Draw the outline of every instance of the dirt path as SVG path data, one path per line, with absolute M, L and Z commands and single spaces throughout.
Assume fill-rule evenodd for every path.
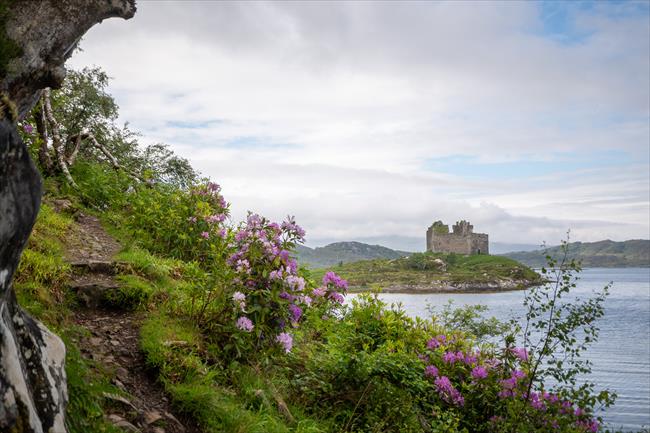
M 114 278 L 115 266 L 113 258 L 120 250 L 120 244 L 105 231 L 96 216 L 78 215 L 77 222 L 71 229 L 70 236 L 67 240 L 66 260 L 72 264 L 73 272 L 69 285 L 77 294 L 84 307 L 75 312 L 74 322 L 88 330 L 91 336 L 77 341 L 83 356 L 96 362 L 107 372 L 113 375 L 112 383 L 128 394 L 128 397 L 108 396 L 115 403 L 106 417 L 112 422 L 126 431 L 146 433 L 201 433 L 193 421 L 175 413 L 170 401 L 152 373 L 147 370 L 144 357 L 138 346 L 140 326 L 146 314 L 126 311 L 118 311 L 101 309 L 99 300 L 105 291 L 119 287 L 119 282 Z
M 70 230 L 69 237 L 66 241 L 67 248 L 66 255 L 66 260 L 73 264 L 82 265 L 86 263 L 109 263 L 113 261 L 113 257 L 119 252 L 121 248 L 119 243 L 104 230 L 98 218 L 90 215 L 80 214 L 76 217 L 77 223 Z

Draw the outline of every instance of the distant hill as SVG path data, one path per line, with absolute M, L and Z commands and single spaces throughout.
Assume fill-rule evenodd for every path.
M 340 263 L 348 263 L 362 260 L 377 259 L 394 259 L 409 255 L 409 252 L 394 250 L 378 245 L 371 245 L 359 242 L 336 242 L 323 247 L 311 248 L 299 245 L 296 251 L 298 262 L 311 268 L 323 268 L 337 265 Z
M 525 244 L 511 243 L 493 242 L 489 242 L 489 250 L 490 254 L 495 255 L 504 255 L 508 253 L 514 252 L 535 251 L 540 250 L 543 248 L 538 244 Z
M 583 267 L 650 267 L 650 240 L 631 240 L 620 242 L 606 240 L 595 242 L 574 242 L 569 244 L 569 257 L 581 260 Z M 528 266 L 539 267 L 546 264 L 545 256 L 547 253 L 555 257 L 559 257 L 561 247 L 551 247 L 545 251 L 524 251 L 508 253 L 502 255 L 516 260 Z

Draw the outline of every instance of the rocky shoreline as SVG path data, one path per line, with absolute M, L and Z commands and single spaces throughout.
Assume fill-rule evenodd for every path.
M 543 283 L 543 281 L 503 279 L 498 280 L 466 282 L 458 282 L 446 280 L 433 281 L 426 284 L 397 284 L 389 282 L 382 286 L 381 291 L 385 293 L 425 294 L 428 293 L 478 293 L 523 290 Z M 363 286 L 350 286 L 350 292 L 356 293 L 372 291 L 373 287 Z

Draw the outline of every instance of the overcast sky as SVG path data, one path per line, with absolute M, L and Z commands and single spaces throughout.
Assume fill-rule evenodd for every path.
M 470 219 L 476 231 L 490 233 L 491 241 L 534 244 L 558 242 L 570 228 L 574 240 L 650 238 L 650 18 L 648 2 L 463 2 L 255 3 L 139 1 L 136 17 L 128 21 L 110 19 L 90 30 L 69 65 L 75 68 L 98 64 L 113 78 L 110 89 L 121 108 L 121 119 L 143 134 L 144 143 L 164 142 L 221 185 L 236 221 L 244 217 L 248 209 L 278 220 L 291 213 L 307 229 L 309 246 L 337 240 L 370 240 L 396 248 L 423 249 L 425 228 L 435 220 Z

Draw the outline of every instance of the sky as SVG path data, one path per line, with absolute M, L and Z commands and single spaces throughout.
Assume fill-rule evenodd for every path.
M 471 220 L 477 232 L 489 233 L 491 242 L 556 245 L 570 229 L 572 241 L 650 239 L 650 2 L 514 2 L 140 2 L 132 20 L 109 19 L 91 29 L 67 65 L 76 69 L 97 64 L 113 78 L 109 88 L 120 107 L 120 119 L 143 134 L 142 143 L 165 142 L 205 175 L 221 184 L 235 223 L 252 211 L 279 221 L 290 213 L 306 230 L 310 247 L 343 240 L 365 241 L 408 250 L 423 250 L 426 228 L 436 219 L 451 224 L 460 219 Z

